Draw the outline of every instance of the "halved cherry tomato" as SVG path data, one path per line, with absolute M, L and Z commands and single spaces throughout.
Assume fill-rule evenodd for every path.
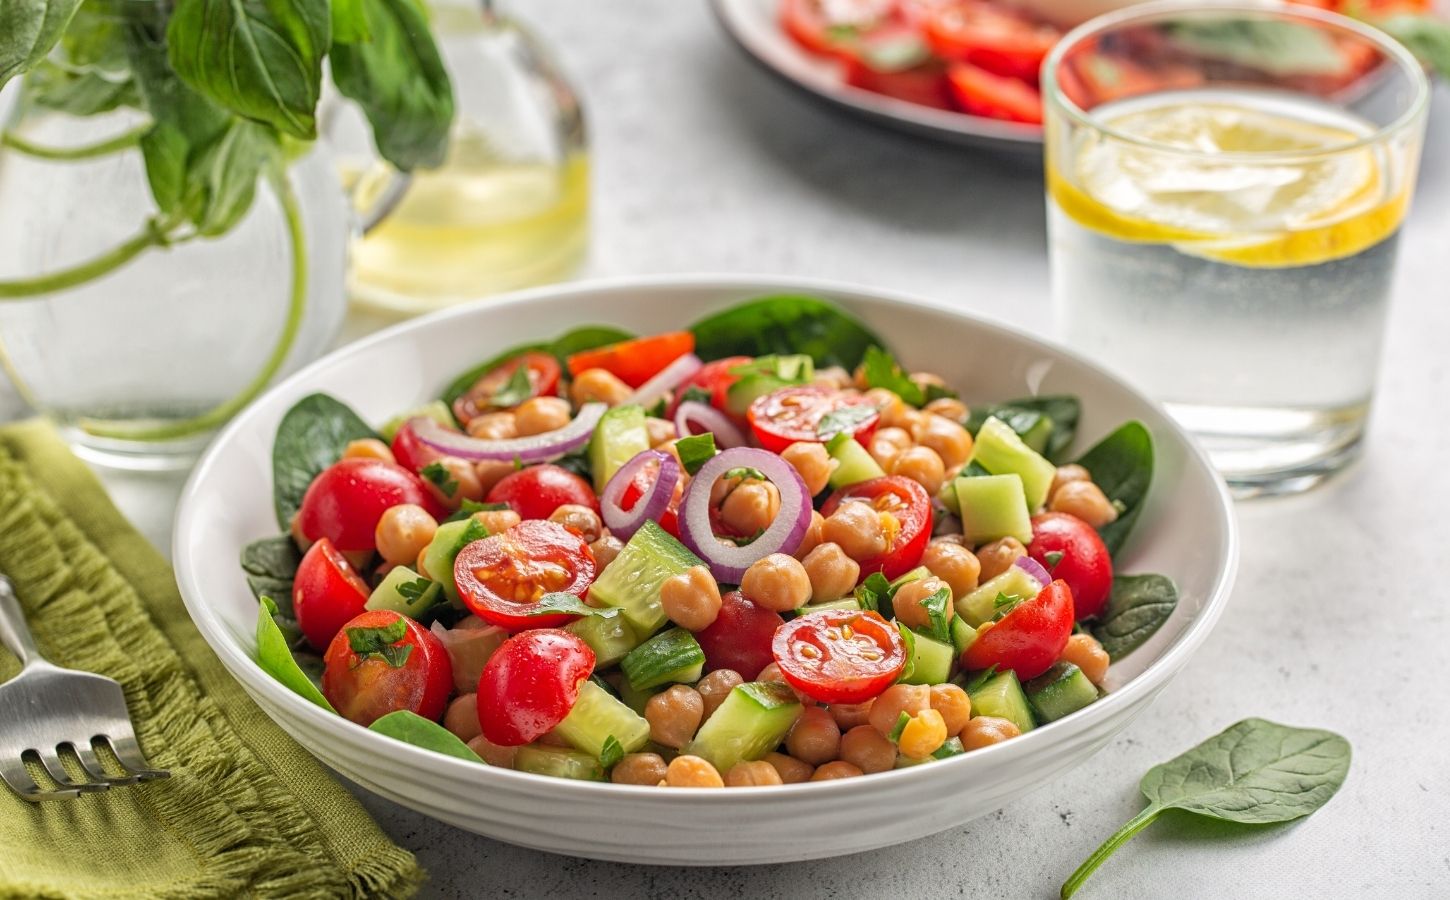
M 453 402 L 453 411 L 460 424 L 466 426 L 471 419 L 488 412 L 516 405 L 526 399 L 536 396 L 557 394 L 561 375 L 561 368 L 556 358 L 550 354 L 537 351 L 527 351 L 500 364 L 481 376 L 467 392 Z M 520 398 L 509 398 L 507 403 L 493 402 L 509 383 L 520 366 L 526 366 L 529 389 L 528 395 Z
M 486 499 L 490 503 L 505 503 L 524 519 L 547 519 L 560 505 L 571 504 L 585 506 L 597 512 L 600 508 L 598 500 L 591 486 L 585 479 L 557 465 L 543 464 L 529 467 L 509 474 L 499 481 L 489 492 Z
M 303 557 L 293 581 L 293 610 L 299 627 L 311 645 L 320 651 L 325 649 L 345 623 L 364 611 L 369 592 L 366 584 L 328 538 L 324 537 L 314 543 Z
M 397 430 L 391 443 L 390 448 L 397 463 L 410 471 L 417 473 L 430 464 L 448 455 L 426 444 L 418 438 L 410 422 L 404 422 Z
M 1034 124 L 1042 124 L 1042 106 L 1040 94 L 1033 86 L 1019 79 L 1000 76 L 968 63 L 955 63 L 948 67 L 948 80 L 956 102 L 966 112 L 992 118 Z
M 1104 608 L 1111 592 L 1113 575 L 1112 558 L 1096 529 L 1077 517 L 1062 512 L 1047 512 L 1032 518 L 1033 538 L 1027 550 L 1030 556 L 1049 570 L 1053 578 L 1066 582 L 1072 591 L 1076 616 L 1083 619 L 1096 615 Z
M 842 430 L 851 433 L 860 444 L 867 445 L 879 422 L 879 414 L 868 399 L 858 393 L 817 386 L 803 385 L 783 388 L 756 399 L 747 410 L 747 419 L 758 443 L 765 449 L 779 454 L 795 441 L 824 442 Z
M 453 575 L 463 603 L 472 612 L 489 623 L 511 630 L 559 627 L 578 617 L 567 613 L 536 613 L 539 599 L 547 593 L 567 593 L 581 598 L 597 575 L 593 551 L 580 536 L 549 520 L 526 520 L 505 531 L 468 544 L 457 554 Z
M 373 458 L 348 458 L 339 461 L 319 474 L 308 487 L 298 513 L 298 528 L 306 539 L 316 540 L 326 537 L 342 552 L 375 550 L 375 529 L 384 512 L 391 507 L 404 504 L 419 504 L 436 516 L 445 514 L 420 478 L 400 465 Z
M 567 362 L 571 376 L 577 376 L 588 368 L 604 368 L 632 387 L 638 388 L 678 358 L 693 351 L 695 340 L 692 332 L 682 331 L 665 333 L 626 341 L 599 348 L 579 352 L 568 357 Z
M 884 476 L 851 485 L 832 494 L 821 508 L 822 516 L 829 516 L 844 502 L 867 502 L 878 512 L 889 513 L 899 525 L 894 532 L 888 530 L 886 551 L 882 555 L 859 561 L 861 581 L 877 570 L 889 579 L 895 579 L 918 565 L 926 549 L 933 527 L 933 517 L 930 497 L 919 483 L 901 476 Z
M 854 55 L 856 43 L 860 36 L 889 21 L 893 11 L 894 0 L 783 0 L 780 6 L 781 27 L 795 40 L 808 50 L 818 54 L 848 58 Z
M 692 388 L 710 394 L 709 404 L 718 410 L 728 411 L 727 402 L 729 388 L 742 377 L 730 371 L 753 361 L 753 357 L 741 356 L 734 356 L 720 359 L 705 364 L 678 387 L 668 411 L 671 418 L 685 396 Z
M 936 52 L 947 59 L 969 63 L 995 74 L 1035 84 L 1044 58 L 1061 36 L 1061 32 L 1053 26 L 1034 22 L 994 3 L 967 0 L 939 6 L 927 15 L 924 29 L 927 40 Z
M 874 611 L 824 610 L 796 617 L 775 632 L 772 645 L 773 656 L 787 682 L 795 688 L 818 702 L 854 704 L 874 698 L 897 680 L 906 664 L 905 648 L 898 630 Z
M 322 693 L 342 716 L 365 727 L 389 712 L 407 710 L 432 721 L 441 718 L 453 685 L 451 661 L 440 639 L 416 621 L 391 610 L 366 611 L 347 622 L 327 646 L 322 677 Z
M 1012 669 L 1022 681 L 1046 672 L 1060 656 L 1071 634 L 1074 620 L 1073 595 L 1067 583 L 1059 579 L 1044 587 L 1035 598 L 1021 602 L 987 630 L 981 631 L 962 656 L 962 667 L 971 670 L 981 670 L 994 666 L 1000 670 Z
M 747 681 L 754 680 L 761 670 L 773 661 L 772 644 L 775 633 L 785 622 L 779 614 L 759 606 L 745 598 L 740 591 L 732 591 L 723 595 L 721 608 L 714 623 L 694 635 L 706 656 L 705 670 L 730 669 L 736 671 Z
M 477 688 L 478 716 L 484 738 L 500 746 L 518 746 L 532 742 L 557 726 L 569 713 L 577 700 L 580 687 L 594 669 L 595 655 L 589 645 L 570 632 L 552 629 L 526 631 L 508 638 L 493 654 L 483 669 Z
M 620 498 L 620 508 L 628 512 L 642 496 L 653 487 L 658 477 L 659 468 L 653 464 L 640 467 Z M 678 508 L 682 495 L 677 482 L 676 490 L 667 508 L 660 516 L 658 522 L 661 528 L 674 537 L 679 538 Z

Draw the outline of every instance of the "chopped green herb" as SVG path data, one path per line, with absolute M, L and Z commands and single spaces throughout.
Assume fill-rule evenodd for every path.
M 505 408 L 516 406 L 531 398 L 534 394 L 534 387 L 529 374 L 529 367 L 525 365 L 518 365 L 514 370 L 505 384 L 489 398 L 489 404 L 494 407 Z
M 611 734 L 606 737 L 601 748 L 600 759 L 601 766 L 607 769 L 618 763 L 624 757 L 624 749 L 618 740 Z
M 766 475 L 758 469 L 751 467 L 736 467 L 726 471 L 722 477 L 727 480 L 732 479 L 751 479 L 759 481 L 767 481 Z
M 440 489 L 446 496 L 451 497 L 455 494 L 458 488 L 458 483 L 440 461 L 435 461 L 425 466 L 419 471 L 420 475 Z
M 899 715 L 888 737 L 893 743 L 898 741 L 905 728 L 911 720 L 911 716 L 903 710 Z
M 856 596 L 861 608 L 878 612 L 887 618 L 891 618 L 890 598 L 892 591 L 890 583 L 880 571 L 871 573 L 856 589 Z
M 351 627 L 346 629 L 350 648 L 360 657 L 376 656 L 385 661 L 391 668 L 402 668 L 413 651 L 413 644 L 398 644 L 407 634 L 407 620 L 400 616 L 387 626 L 375 627 Z
M 1044 558 L 1046 565 L 1045 567 L 1050 571 L 1054 570 L 1057 566 L 1061 562 L 1065 555 L 1063 551 L 1050 551 L 1044 554 Z
M 397 586 L 398 595 L 411 602 L 417 602 L 433 586 L 434 582 L 426 578 L 420 577 L 413 581 L 405 582 Z
M 854 433 L 861 424 L 874 416 L 878 415 L 878 409 L 868 404 L 859 404 L 839 407 L 825 414 L 817 424 L 817 435 L 824 440 L 840 433 Z
M 959 399 L 959 394 L 955 390 L 940 384 L 931 383 L 926 385 L 925 394 L 926 404 L 938 399 Z
M 716 455 L 716 447 L 713 433 L 706 432 L 701 434 L 681 438 L 676 442 L 675 447 L 684 468 L 688 474 L 695 475 L 705 463 Z
M 691 385 L 681 394 L 679 399 L 681 403 L 688 402 L 697 402 L 709 406 L 712 402 L 712 396 L 710 392 L 697 386 Z
M 1010 595 L 999 592 L 994 600 L 994 615 L 992 621 L 999 621 L 1015 609 L 1025 598 L 1015 595 Z
M 460 507 L 443 521 L 447 522 L 460 521 L 471 517 L 474 513 L 486 511 L 499 511 L 511 508 L 505 503 L 488 503 L 471 500 L 467 498 L 462 498 Z
M 948 610 L 952 602 L 951 589 L 945 586 L 919 602 L 925 608 L 930 625 L 929 632 L 931 637 L 944 643 L 951 643 Z
M 905 402 L 916 407 L 924 405 L 926 399 L 923 388 L 911 380 L 899 365 L 892 355 L 878 347 L 867 348 L 863 362 L 863 373 L 867 387 L 878 387 L 888 389 L 895 393 Z
M 611 607 L 591 607 L 575 595 L 562 592 L 554 592 L 543 595 L 535 605 L 524 615 L 531 616 L 548 615 L 562 613 L 585 616 L 612 617 L 619 613 L 619 609 Z

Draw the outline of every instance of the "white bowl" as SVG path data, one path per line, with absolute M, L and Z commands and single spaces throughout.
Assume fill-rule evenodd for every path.
M 887 293 L 801 280 L 696 277 L 622 280 L 536 290 L 411 321 L 335 352 L 286 380 L 238 416 L 215 441 L 185 488 L 175 528 L 174 562 L 186 606 L 207 641 L 256 702 L 293 737 L 336 771 L 378 794 L 461 828 L 530 848 L 607 860 L 676 865 L 772 863 L 854 853 L 919 838 L 989 813 L 1083 761 L 1148 706 L 1204 640 L 1226 602 L 1237 564 L 1237 539 L 1228 496 L 1205 457 L 1156 404 L 1079 356 L 1019 331 Z M 327 391 L 377 423 L 432 396 L 459 371 L 509 345 L 552 336 L 580 323 L 611 323 L 640 332 L 684 326 L 710 310 L 771 293 L 807 293 L 832 299 L 873 326 L 912 367 L 936 371 L 973 400 L 1001 400 L 1033 393 L 1075 393 L 1084 400 L 1078 445 L 1083 448 L 1128 418 L 1143 420 L 1156 440 L 1157 466 L 1149 502 L 1121 562 L 1122 571 L 1168 573 L 1182 589 L 1178 609 L 1151 641 L 1113 666 L 1107 696 L 1083 710 L 1006 743 L 926 765 L 861 778 L 748 790 L 662 789 L 564 780 L 471 764 L 391 740 L 317 708 L 272 679 L 252 659 L 257 605 L 238 567 L 239 550 L 253 539 L 277 533 L 271 502 L 270 452 L 275 428 L 286 409 L 308 392 Z

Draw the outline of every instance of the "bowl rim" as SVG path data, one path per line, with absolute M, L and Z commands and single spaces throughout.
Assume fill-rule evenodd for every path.
M 595 278 L 523 290 L 472 301 L 390 326 L 329 352 L 267 390 L 227 424 L 208 447 L 182 489 L 173 525 L 172 556 L 177 583 L 185 606 L 197 629 L 231 674 L 249 693 L 259 692 L 289 716 L 346 741 L 356 749 L 446 779 L 470 780 L 482 784 L 501 778 L 500 786 L 556 791 L 559 798 L 613 798 L 691 805 L 708 795 L 715 804 L 749 803 L 766 797 L 843 795 L 866 785 L 885 785 L 888 779 L 901 784 L 932 777 L 940 765 L 981 765 L 1012 754 L 1025 757 L 1055 742 L 1064 743 L 1161 690 L 1207 638 L 1227 605 L 1238 570 L 1240 541 L 1229 491 L 1201 446 L 1156 402 L 1110 371 L 1069 348 L 981 313 L 949 307 L 908 293 L 822 278 L 724 273 L 701 273 Z M 575 297 L 625 289 L 667 290 L 672 288 L 769 293 L 801 292 L 861 298 L 873 303 L 927 311 L 962 320 L 979 329 L 1032 344 L 1093 370 L 1129 396 L 1160 413 L 1163 424 L 1187 446 L 1189 459 L 1211 475 L 1217 499 L 1214 518 L 1225 540 L 1224 559 L 1199 615 L 1141 674 L 1085 709 L 1008 741 L 939 761 L 934 766 L 914 766 L 873 774 L 869 780 L 843 779 L 772 786 L 765 790 L 721 792 L 712 788 L 677 788 L 663 792 L 654 787 L 567 779 L 478 764 L 387 737 L 321 708 L 272 678 L 232 637 L 202 597 L 196 569 L 183 538 L 194 529 L 194 516 L 203 488 L 236 434 L 246 430 L 276 396 L 294 391 L 321 371 L 407 334 L 430 329 L 439 323 L 483 314 L 503 314 L 538 300 Z M 281 720 L 259 702 L 264 712 L 279 725 Z M 327 764 L 328 760 L 297 740 L 311 754 Z

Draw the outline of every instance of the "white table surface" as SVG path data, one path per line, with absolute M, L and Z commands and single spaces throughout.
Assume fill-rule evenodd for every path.
M 1450 331 L 1450 108 L 1441 88 L 1413 216 L 1404 229 L 1398 289 L 1367 457 L 1351 474 L 1307 497 L 1241 506 L 1244 558 L 1233 602 L 1207 644 L 1152 709 L 1082 767 L 993 816 L 926 840 L 853 858 L 744 869 L 665 869 L 592 862 L 531 852 L 465 833 L 359 791 L 362 800 L 397 842 L 417 853 L 431 874 L 429 896 L 590 898 L 1055 896 L 1059 884 L 1097 844 L 1141 807 L 1135 784 L 1145 770 L 1246 716 L 1333 729 L 1350 738 L 1356 754 L 1347 784 L 1322 813 L 1296 825 L 1249 830 L 1166 817 L 1125 847 L 1089 882 L 1081 897 L 1450 897 L 1450 700 L 1443 680 L 1450 671 L 1450 597 L 1432 573 L 1447 556 L 1450 425 L 1445 347 Z M 512 4 L 552 42 L 586 99 L 594 151 L 594 240 L 590 275 L 704 271 L 825 276 L 906 291 L 1044 330 L 1049 326 L 1040 171 L 876 130 L 802 100 L 758 71 L 723 40 L 701 0 L 633 0 L 629 3 L 533 0 Z M 108 476 L 117 502 L 158 545 L 166 546 L 177 485 L 164 477 Z

